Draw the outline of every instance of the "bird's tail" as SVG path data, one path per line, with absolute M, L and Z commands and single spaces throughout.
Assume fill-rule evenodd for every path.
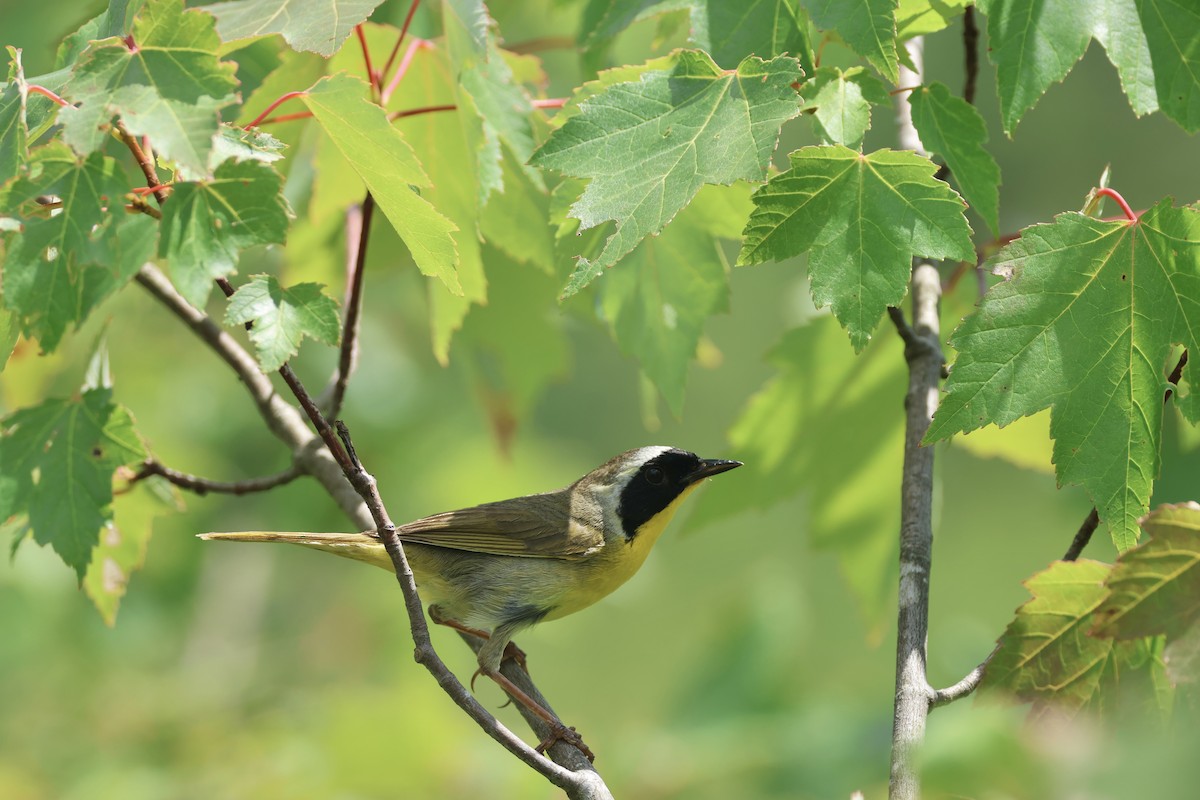
M 331 533 L 264 531 L 237 531 L 233 532 L 210 532 L 197 535 L 200 539 L 252 542 L 281 542 L 294 544 L 326 552 L 392 570 L 392 563 L 383 545 L 373 532 L 355 533 Z

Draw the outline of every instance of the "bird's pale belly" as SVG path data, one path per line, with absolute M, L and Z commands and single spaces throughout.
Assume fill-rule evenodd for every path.
M 471 627 L 491 630 L 502 624 L 525 620 L 530 624 L 571 614 L 595 603 L 624 583 L 640 566 L 645 554 L 628 552 L 606 567 L 603 562 L 613 561 L 616 554 L 602 551 L 586 558 L 572 561 L 550 558 L 510 557 L 451 550 L 409 543 L 405 547 L 423 599 L 428 605 L 437 605 L 441 614 Z
M 423 600 L 429 605 L 437 605 L 441 614 L 465 625 L 490 631 L 500 625 L 521 621 L 531 624 L 572 614 L 599 601 L 627 581 L 640 568 L 671 515 L 667 512 L 643 527 L 632 541 L 609 541 L 594 553 L 579 559 L 539 558 L 483 554 L 410 543 L 404 545 Z M 690 486 L 671 505 L 678 505 L 690 492 Z

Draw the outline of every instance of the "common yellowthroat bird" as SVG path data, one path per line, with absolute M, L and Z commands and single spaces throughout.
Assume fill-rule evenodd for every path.
M 563 489 L 432 515 L 396 528 L 432 621 L 487 639 L 478 652 L 479 673 L 489 676 L 551 726 L 552 734 L 537 747 L 541 750 L 562 738 L 590 754 L 578 736 L 498 672 L 511 638 L 519 631 L 541 621 L 560 618 L 591 605 L 624 583 L 637 571 L 684 499 L 705 479 L 742 465 L 739 461 L 702 458 L 674 447 L 652 446 L 625 451 Z M 270 542 L 289 542 L 393 570 L 392 562 L 376 532 L 326 533 L 251 531 L 201 534 L 199 538 Z

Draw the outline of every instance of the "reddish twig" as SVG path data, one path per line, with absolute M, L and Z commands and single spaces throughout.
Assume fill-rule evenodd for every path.
M 170 190 L 159 182 L 157 171 L 154 163 L 142 148 L 138 142 L 121 121 L 117 121 L 115 128 L 122 141 L 130 151 L 139 167 L 142 171 L 147 183 L 147 187 L 160 205 L 169 197 Z
M 1131 208 L 1124 198 L 1116 191 L 1107 187 L 1099 188 L 1095 191 L 1096 197 L 1106 196 L 1114 200 L 1120 207 L 1126 218 L 1130 221 L 1137 221 L 1138 216 Z
M 889 96 L 894 96 L 908 92 L 911 92 L 921 88 L 921 85 L 914 85 L 912 86 L 899 87 L 888 92 Z
M 433 47 L 432 43 L 423 39 L 414 39 L 409 45 L 394 74 L 381 95 L 381 103 L 385 106 L 407 72 L 418 50 Z
M 551 98 L 545 99 L 533 100 L 531 104 L 534 108 L 544 109 L 549 108 L 562 108 L 567 102 L 569 98 Z
M 375 71 L 373 67 L 368 46 L 362 24 L 355 25 L 354 31 L 360 44 L 363 56 L 365 69 L 371 89 L 372 95 L 378 97 L 380 89 L 380 77 Z
M 262 126 L 314 117 L 312 111 L 303 111 L 271 117 L 260 121 L 257 125 Z
M 54 92 L 42 86 L 34 84 L 30 84 L 26 86 L 26 93 L 38 94 L 48 98 L 58 105 L 63 107 L 70 106 L 70 103 Z
M 244 126 L 244 129 L 249 129 L 258 126 L 273 110 L 286 101 L 299 97 L 305 96 L 306 92 L 302 91 L 295 91 L 286 93 L 278 98 L 270 104 L 253 120 Z
M 387 74 L 395 60 L 402 44 L 406 36 L 419 4 L 419 0 L 413 0 L 402 26 L 396 42 L 381 72 L 381 76 Z
M 447 104 L 448 105 L 429 106 L 406 110 L 395 112 L 388 114 L 388 119 L 392 121 L 402 118 L 424 114 L 431 113 L 456 110 L 457 106 L 453 104 Z

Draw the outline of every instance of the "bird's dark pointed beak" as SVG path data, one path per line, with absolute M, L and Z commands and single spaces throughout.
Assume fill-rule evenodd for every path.
M 742 462 L 734 460 L 714 459 L 702 459 L 698 468 L 688 475 L 688 479 L 689 483 L 694 483 L 704 479 L 733 469 L 742 466 Z

